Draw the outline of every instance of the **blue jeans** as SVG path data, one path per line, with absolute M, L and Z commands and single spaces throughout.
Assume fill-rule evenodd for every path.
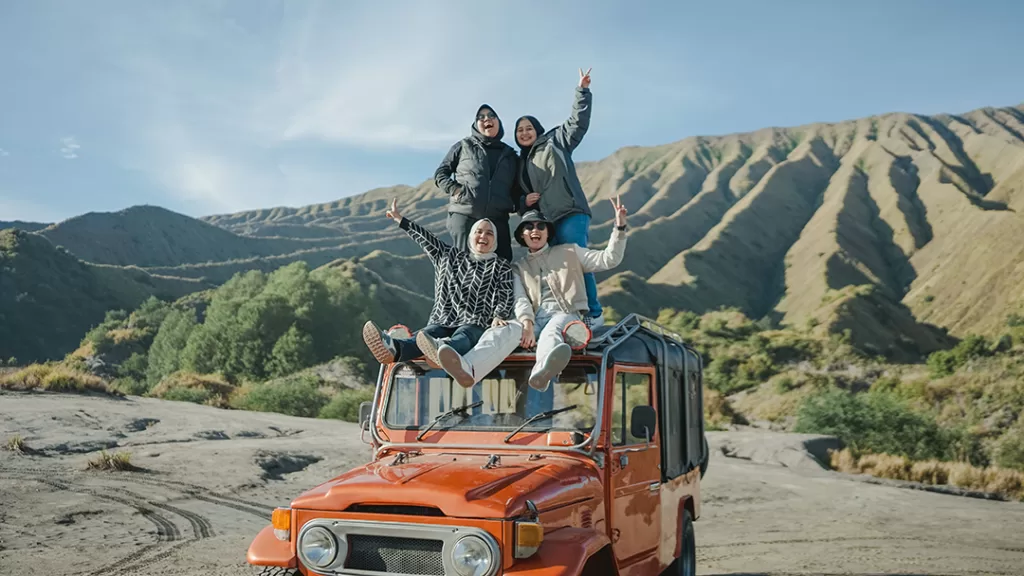
M 590 216 L 581 213 L 577 213 L 565 217 L 555 223 L 553 245 L 568 244 L 573 243 L 584 248 L 588 248 Z M 603 310 L 598 300 L 596 280 L 593 273 L 584 273 L 584 280 L 590 316 L 596 318 L 602 314 Z
M 435 325 L 429 325 L 420 330 L 432 337 L 438 339 L 447 338 L 446 344 L 454 349 L 461 355 L 468 353 L 476 344 L 484 332 L 485 328 L 473 325 L 464 325 L 454 328 Z M 397 352 L 396 362 L 410 361 L 424 356 L 416 341 L 414 333 L 412 338 L 404 339 L 396 338 L 392 340 Z

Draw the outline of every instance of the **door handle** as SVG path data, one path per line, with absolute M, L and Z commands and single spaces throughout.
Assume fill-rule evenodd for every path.
M 649 490 L 653 492 L 657 492 L 660 488 L 661 483 L 659 482 L 652 482 L 649 486 Z

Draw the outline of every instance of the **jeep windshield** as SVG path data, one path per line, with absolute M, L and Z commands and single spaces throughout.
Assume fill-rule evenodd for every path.
M 503 444 L 510 433 L 523 426 L 514 436 L 518 439 L 529 441 L 549 432 L 568 432 L 572 444 L 581 443 L 594 427 L 599 403 L 597 366 L 591 363 L 571 363 L 543 393 L 527 385 L 532 364 L 526 363 L 509 363 L 498 368 L 471 389 L 465 389 L 442 370 L 418 365 L 401 365 L 393 373 L 388 387 L 384 417 L 384 425 L 391 430 L 421 431 L 430 428 L 423 436 L 424 441 L 444 432 L 496 432 L 504 434 L 481 434 L 473 443 Z M 545 412 L 557 412 L 550 416 L 527 421 Z

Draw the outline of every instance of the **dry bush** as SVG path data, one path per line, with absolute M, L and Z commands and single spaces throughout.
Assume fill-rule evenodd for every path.
M 227 382 L 220 375 L 206 375 L 180 371 L 164 377 L 147 395 L 165 400 L 184 401 L 224 408 L 230 407 L 230 400 L 237 391 L 237 387 Z
M 729 425 L 736 424 L 746 424 L 744 417 L 736 412 L 728 399 L 723 395 L 717 391 L 705 388 L 704 391 L 704 415 L 708 429 L 717 430 L 726 429 Z
M 996 467 L 976 467 L 964 462 L 944 462 L 935 460 L 913 461 L 904 457 L 885 454 L 866 454 L 857 459 L 849 449 L 830 452 L 830 464 L 833 469 L 846 473 L 867 474 L 882 478 L 917 482 L 932 485 L 950 485 L 966 489 L 999 494 L 1011 499 L 1024 500 L 1024 473 L 1014 470 Z
M 19 391 L 36 390 L 42 390 L 52 392 L 97 392 L 117 396 L 123 395 L 108 387 L 104 380 L 94 375 L 60 364 L 33 364 L 13 373 L 0 377 L 0 388 Z
M 139 469 L 131 463 L 131 453 L 127 452 L 109 453 L 103 449 L 98 456 L 88 461 L 86 469 L 101 470 L 135 471 Z
M 14 435 L 7 440 L 5 447 L 7 450 L 19 454 L 28 454 L 30 451 L 23 438 L 19 435 Z

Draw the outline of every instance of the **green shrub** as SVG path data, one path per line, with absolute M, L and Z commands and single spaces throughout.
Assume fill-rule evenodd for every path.
M 1005 468 L 1012 468 L 1024 471 L 1024 424 L 1019 423 L 1016 427 L 1007 432 L 996 442 L 993 452 L 993 460 L 996 465 Z
M 199 388 L 174 387 L 166 390 L 159 398 L 170 401 L 181 401 L 199 404 L 206 404 L 214 397 L 210 390 Z
M 331 401 L 322 408 L 319 413 L 319 418 L 337 419 L 349 422 L 358 422 L 359 411 L 359 407 L 362 402 L 373 400 L 374 388 L 359 388 L 357 389 L 347 389 L 341 391 L 331 399 Z
M 169 400 L 185 401 L 210 405 L 220 407 L 228 407 L 230 400 L 237 390 L 235 386 L 227 382 L 219 376 L 198 374 L 184 371 L 179 371 L 165 377 L 149 392 L 149 396 Z
M 122 377 L 114 380 L 107 386 L 125 395 L 144 396 L 149 392 L 151 388 L 145 380 L 139 380 L 129 377 Z
M 232 400 L 232 407 L 240 409 L 267 412 L 273 412 L 303 417 L 317 417 L 324 406 L 328 404 L 330 398 L 320 390 L 321 382 L 315 375 L 302 374 L 249 386 Z
M 894 395 L 886 393 L 851 393 L 836 389 L 828 389 L 806 399 L 798 411 L 794 432 L 826 434 L 838 437 L 857 456 L 867 453 L 881 453 L 902 456 L 917 460 L 935 459 L 944 460 L 968 457 L 977 460 L 979 451 L 976 442 L 957 431 L 944 429 L 929 415 L 915 411 Z

